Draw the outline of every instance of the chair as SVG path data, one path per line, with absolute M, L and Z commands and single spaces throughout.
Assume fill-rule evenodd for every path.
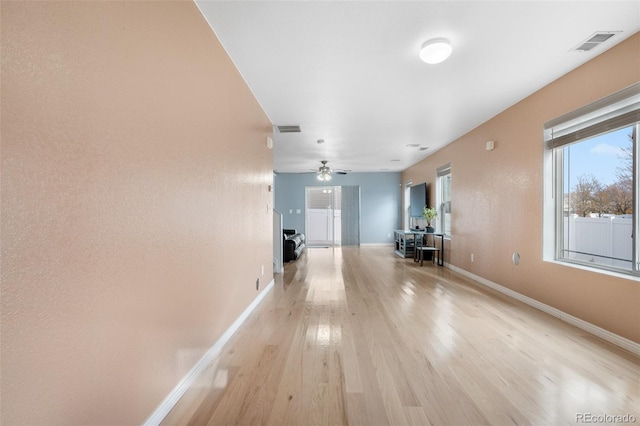
M 432 259 L 434 263 L 436 262 L 436 258 L 435 253 L 436 255 L 437 253 L 438 262 L 440 258 L 440 248 L 436 247 L 426 246 L 422 246 L 418 248 L 416 248 L 416 250 L 418 255 L 418 259 L 420 263 L 420 266 L 423 266 L 424 256 L 425 258 L 425 252 L 431 252 L 435 254 L 433 256 L 432 254 Z
M 441 263 L 440 259 L 441 253 L 440 248 L 435 246 L 435 238 L 434 241 L 434 246 L 428 246 L 424 240 L 427 236 L 427 234 L 423 234 L 418 238 L 416 238 L 414 262 L 420 262 L 420 266 L 423 266 L 423 262 L 425 257 L 425 253 L 432 253 L 432 260 L 435 264 L 436 260 L 436 256 L 437 254 L 438 264 Z

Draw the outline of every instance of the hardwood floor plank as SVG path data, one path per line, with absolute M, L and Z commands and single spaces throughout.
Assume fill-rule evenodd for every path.
M 431 424 L 424 411 L 421 407 L 405 407 L 405 413 L 408 421 L 407 425 L 418 426 L 423 426 Z
M 578 413 L 632 415 L 640 422 L 640 360 L 633 355 L 544 313 L 481 286 L 451 270 L 426 263 L 421 267 L 410 259 L 399 259 L 390 247 L 347 247 L 309 250 L 295 262 L 286 265 L 284 275 L 278 275 L 273 289 L 224 347 L 220 356 L 167 416 L 163 425 L 480 425 L 575 424 Z

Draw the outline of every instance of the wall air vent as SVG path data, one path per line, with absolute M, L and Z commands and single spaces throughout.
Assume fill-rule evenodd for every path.
M 590 51 L 611 38 L 615 35 L 621 31 L 608 31 L 606 32 L 597 32 L 592 35 L 572 49 L 574 51 L 585 52 Z
M 285 125 L 281 126 L 277 126 L 279 132 L 282 133 L 300 133 L 301 131 L 300 126 L 294 125 Z

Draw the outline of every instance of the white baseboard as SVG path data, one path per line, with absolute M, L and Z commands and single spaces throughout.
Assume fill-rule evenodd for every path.
M 543 303 L 486 279 L 450 264 L 446 264 L 450 269 L 484 285 L 517 300 L 575 326 L 602 339 L 633 353 L 637 356 L 640 356 L 640 344 L 613 333 L 609 331 Z
M 276 273 L 280 274 L 284 273 L 284 269 L 282 261 L 282 259 L 279 259 L 275 257 L 273 259 L 273 272 Z
M 273 288 L 275 282 L 273 279 L 222 335 L 187 374 L 173 389 L 169 394 L 148 418 L 143 423 L 144 426 L 154 426 L 159 425 L 188 389 L 196 382 L 198 378 L 212 362 L 214 362 L 220 353 L 222 348 L 264 298 L 269 291 Z

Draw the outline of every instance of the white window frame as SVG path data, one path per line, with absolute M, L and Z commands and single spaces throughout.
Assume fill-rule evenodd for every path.
M 640 156 L 640 144 L 637 140 L 640 128 L 640 82 L 586 106 L 545 123 L 544 128 L 544 195 L 543 218 L 543 259 L 582 268 L 636 279 L 640 278 L 640 239 L 638 235 L 640 228 L 640 190 L 638 183 Z M 634 200 L 632 234 L 633 241 L 631 270 L 604 265 L 578 261 L 564 256 L 564 200 L 563 177 L 563 152 L 565 147 L 572 143 L 580 142 L 618 129 L 635 126 L 634 157 L 634 186 L 633 190 Z
M 412 181 L 405 181 L 404 192 L 404 230 L 410 230 L 411 221 L 410 208 L 411 208 L 410 203 L 410 189 L 412 185 Z
M 452 228 L 451 217 L 449 214 L 449 225 L 447 228 L 445 210 L 451 212 L 451 185 L 449 188 L 448 194 L 448 199 L 444 199 L 445 194 L 443 189 L 444 182 L 448 179 L 451 184 L 451 164 L 449 163 L 436 169 L 436 202 L 438 217 L 437 221 L 436 232 L 444 234 L 446 238 L 451 238 Z

